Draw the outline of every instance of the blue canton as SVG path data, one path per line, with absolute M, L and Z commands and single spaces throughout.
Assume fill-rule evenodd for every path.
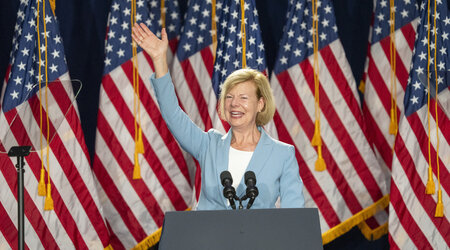
M 299 1 L 291 3 L 289 7 L 289 12 L 287 16 L 287 22 L 284 28 L 284 35 L 281 41 L 278 53 L 278 57 L 275 63 L 274 72 L 278 74 L 303 61 L 313 54 L 313 41 L 312 37 L 313 33 L 312 22 L 313 24 L 312 13 L 312 4 L 311 0 L 299 0 Z M 327 0 L 323 0 L 321 1 L 317 1 L 318 26 L 319 50 L 337 39 L 338 39 L 337 28 L 334 15 L 334 11 L 331 2 Z
M 103 74 L 107 74 L 116 68 L 132 58 L 131 17 L 131 0 L 113 0 L 109 16 L 107 35 L 107 39 L 105 49 L 106 56 L 104 61 L 105 65 Z M 157 0 L 143 1 L 145 0 L 136 0 L 136 23 L 145 23 L 153 33 L 160 37 L 162 26 L 160 5 L 161 1 Z M 169 40 L 175 38 L 179 33 L 181 23 L 178 2 L 174 0 L 172 1 L 165 1 L 166 21 L 166 30 Z M 143 50 L 138 46 L 137 53 Z
M 374 15 L 371 44 L 373 44 L 377 42 L 390 35 L 390 5 L 389 0 L 382 0 L 377 2 L 377 4 Z M 417 17 L 419 16 L 418 5 L 414 0 L 396 0 L 394 8 L 395 16 L 395 28 L 396 30 L 401 28 L 405 25 L 413 21 Z
M 432 2 L 430 9 L 430 41 L 428 41 L 427 8 L 426 4 L 422 3 L 420 9 L 421 13 L 421 17 L 418 29 L 414 52 L 408 84 L 406 88 L 404 100 L 405 111 L 405 115 L 408 116 L 415 112 L 423 106 L 427 104 L 427 70 L 428 44 L 430 47 L 430 96 L 435 97 L 436 72 L 437 73 L 438 93 L 450 86 L 450 73 L 449 69 L 450 61 L 450 57 L 449 53 L 450 43 L 449 37 L 450 31 L 450 18 L 448 14 L 447 1 L 437 0 L 436 28 L 437 32 L 437 41 L 435 44 L 434 35 L 434 3 Z M 436 51 L 436 62 L 437 72 L 435 70 L 434 59 L 435 49 Z
M 223 6 L 221 20 L 217 25 L 218 33 L 218 43 L 212 81 L 214 91 L 218 97 L 220 90 L 220 85 L 225 81 L 226 77 L 234 71 L 242 68 L 242 54 L 241 13 L 240 0 L 231 0 L 228 5 Z M 246 52 L 246 61 L 247 67 L 261 71 L 266 70 L 265 53 L 259 26 L 258 15 L 255 5 L 254 0 L 250 0 L 245 3 L 245 12 Z
M 57 21 L 53 14 L 48 0 L 45 1 L 45 17 L 43 14 L 43 4 L 42 0 L 39 2 L 40 14 L 39 26 L 40 48 L 38 44 L 37 33 L 37 1 L 33 0 L 21 0 L 17 16 L 15 31 L 10 59 L 11 70 L 6 87 L 2 107 L 5 113 L 31 98 L 39 89 L 39 51 L 41 55 L 41 84 L 45 87 L 45 39 L 44 34 L 47 38 L 47 48 L 48 82 L 52 82 L 68 71 L 64 55 L 64 50 L 58 27 Z M 46 26 L 46 32 L 44 32 L 44 19 Z
M 189 1 L 189 7 L 186 14 L 184 24 L 177 51 L 177 54 L 179 61 L 183 61 L 212 44 L 212 32 L 211 28 L 212 16 L 212 5 L 211 0 L 206 1 L 202 0 Z M 222 1 L 216 1 L 216 26 L 218 26 L 223 4 Z

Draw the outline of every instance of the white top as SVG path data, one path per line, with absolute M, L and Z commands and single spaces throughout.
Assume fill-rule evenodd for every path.
M 233 183 L 232 185 L 235 189 L 238 186 L 245 172 L 253 154 L 253 151 L 243 151 L 235 149 L 234 148 L 230 146 L 229 154 L 228 169 L 228 170 L 231 174 L 233 179 Z

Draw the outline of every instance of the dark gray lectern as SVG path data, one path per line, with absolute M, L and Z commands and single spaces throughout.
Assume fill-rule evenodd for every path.
M 318 213 L 317 208 L 294 208 L 292 209 L 219 210 L 213 211 L 197 211 L 175 212 L 167 212 L 165 216 L 159 248 L 163 250 L 185 249 L 200 250 L 206 249 L 217 250 L 243 249 L 247 250 L 258 249 L 256 250 L 293 249 L 323 249 Z

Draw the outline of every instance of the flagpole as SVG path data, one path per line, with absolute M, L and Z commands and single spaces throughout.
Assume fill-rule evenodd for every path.
M 18 186 L 17 184 L 18 204 L 18 250 L 24 250 L 24 167 L 25 163 L 24 161 L 24 157 L 30 155 L 31 146 L 15 146 L 10 149 L 7 156 L 13 157 L 17 157 L 17 162 L 16 166 L 17 172 L 17 180 Z

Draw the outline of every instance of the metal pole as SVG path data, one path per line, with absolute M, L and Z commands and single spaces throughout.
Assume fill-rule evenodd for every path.
M 19 250 L 23 250 L 24 248 L 24 167 L 24 157 L 22 156 L 18 156 L 17 158 L 17 162 L 18 162 L 16 166 L 18 174 L 17 176 L 18 180 L 18 188 L 17 192 L 18 196 L 18 248 Z

